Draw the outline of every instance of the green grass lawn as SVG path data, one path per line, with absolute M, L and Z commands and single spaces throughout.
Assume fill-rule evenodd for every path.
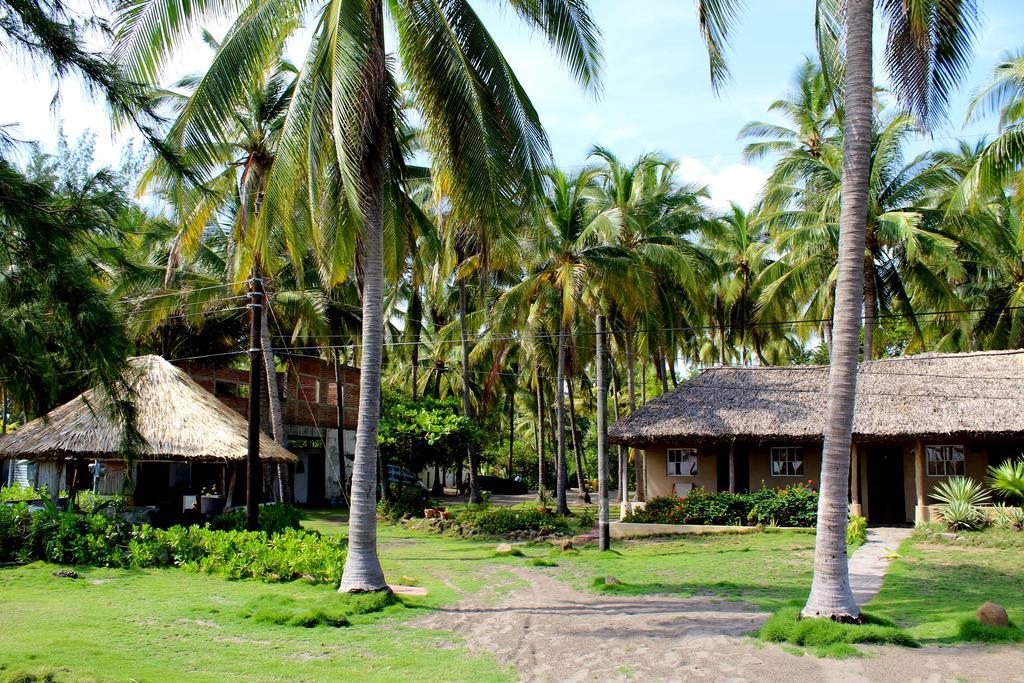
M 984 601 L 991 601 L 1006 607 L 1011 621 L 1024 625 L 1024 533 L 992 529 L 981 532 L 960 532 L 957 539 L 948 539 L 933 528 L 917 532 L 900 547 L 898 559 L 893 562 L 880 593 L 866 608 L 870 612 L 892 620 L 924 642 L 953 642 L 961 640 L 960 623 L 971 616 Z
M 483 653 L 467 651 L 455 636 L 410 627 L 409 620 L 487 586 L 497 597 L 525 582 L 512 568 L 551 573 L 584 590 L 611 590 L 623 594 L 664 593 L 749 601 L 770 611 L 804 598 L 810 582 L 814 539 L 812 534 L 787 531 L 615 542 L 611 553 L 601 553 L 592 545 L 562 553 L 547 544 L 525 544 L 522 556 L 495 557 L 495 540 L 461 539 L 381 524 L 379 530 L 382 563 L 390 582 L 427 587 L 429 596 L 409 599 L 373 614 L 362 614 L 329 586 L 313 586 L 301 582 L 269 584 L 251 580 L 236 581 L 174 569 L 126 570 L 83 568 L 79 579 L 53 578 L 54 566 L 42 564 L 0 568 L 0 682 L 24 674 L 55 674 L 56 680 L 271 680 L 290 677 L 307 680 L 511 680 L 516 675 Z M 867 610 L 903 627 L 923 643 L 957 640 L 960 621 L 986 599 L 1005 605 L 1016 622 L 1024 621 L 1024 579 L 1019 568 L 1024 534 L 985 532 L 953 540 L 919 534 L 903 545 L 881 593 Z M 325 534 L 346 534 L 344 515 L 332 510 L 310 513 L 304 524 Z M 310 621 L 307 614 L 350 626 L 306 628 L 272 623 Z M 595 587 L 594 579 L 613 575 L 622 585 Z
M 309 628 L 262 623 L 251 617 L 263 607 L 297 601 L 300 606 L 337 611 L 342 598 L 332 588 L 298 582 L 270 584 L 252 580 L 235 581 L 173 569 L 133 570 L 78 568 L 80 579 L 52 578 L 55 565 L 40 564 L 0 569 L 0 682 L 26 674 L 54 674 L 57 680 L 313 680 L 514 681 L 514 674 L 485 654 L 466 652 L 451 635 L 409 627 L 405 622 L 486 583 L 511 589 L 518 581 L 506 568 L 522 558 L 494 558 L 494 543 L 464 541 L 437 536 L 415 535 L 395 526 L 380 525 L 381 559 L 390 581 L 425 586 L 429 596 L 408 599 L 377 614 L 350 616 L 351 626 Z M 306 524 L 325 533 L 345 533 L 341 515 L 327 512 L 312 514 Z
M 810 582 L 814 542 L 813 534 L 791 531 L 762 533 L 689 536 L 670 539 L 645 539 L 613 541 L 613 552 L 603 554 L 590 544 L 578 552 L 564 553 L 553 552 L 549 557 L 567 570 L 564 575 L 578 587 L 594 589 L 594 578 L 612 576 L 623 584 L 603 589 L 626 594 L 673 593 L 684 595 L 712 595 L 727 599 L 744 600 L 771 609 L 805 596 Z

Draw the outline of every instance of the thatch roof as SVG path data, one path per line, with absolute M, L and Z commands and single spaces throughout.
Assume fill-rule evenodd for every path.
M 929 437 L 1024 437 L 1024 350 L 957 354 L 924 354 L 861 363 L 858 375 L 854 439 L 864 441 Z M 653 400 L 609 427 L 610 441 L 638 447 L 692 440 L 728 440 L 734 438 L 763 442 L 773 440 L 821 441 L 824 426 L 828 366 L 790 366 L 786 367 L 710 368 L 673 391 Z
M 247 454 L 247 422 L 197 383 L 185 372 L 158 356 L 152 355 L 129 359 L 129 383 L 133 388 L 137 414 L 137 427 L 146 443 L 138 457 L 142 461 L 244 461 Z M 121 427 L 108 417 L 106 393 L 94 388 L 0 439 L 0 457 L 38 460 L 83 457 L 90 459 L 118 459 L 121 440 Z M 260 457 L 264 461 L 295 462 L 296 457 L 264 434 L 260 436 Z

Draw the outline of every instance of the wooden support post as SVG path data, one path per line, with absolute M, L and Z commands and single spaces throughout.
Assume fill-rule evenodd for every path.
M 925 489 L 925 473 L 926 469 L 924 444 L 921 439 L 917 439 L 915 443 L 915 485 L 916 493 L 915 524 L 920 524 L 927 523 L 930 518 L 930 511 L 927 505 Z
M 729 487 L 728 489 L 730 493 L 736 493 L 736 478 L 735 455 L 735 439 L 734 437 L 730 443 L 728 457 L 729 479 Z
M 860 498 L 860 474 L 858 445 L 854 442 L 851 446 L 851 500 L 849 508 L 849 515 L 863 516 Z
M 608 474 L 607 433 L 607 384 L 605 378 L 605 341 L 604 336 L 605 319 L 603 315 L 597 315 L 595 327 L 597 387 L 596 407 L 597 413 L 598 492 L 599 518 L 599 546 L 602 551 L 608 550 L 610 546 Z
M 258 269 L 253 274 L 250 292 L 251 302 L 247 305 L 250 311 L 249 390 L 247 472 L 246 503 L 246 527 L 249 531 L 258 529 L 259 499 L 262 488 L 260 453 L 260 399 L 262 388 L 261 368 L 262 364 L 262 345 L 261 328 L 263 292 L 263 284 Z

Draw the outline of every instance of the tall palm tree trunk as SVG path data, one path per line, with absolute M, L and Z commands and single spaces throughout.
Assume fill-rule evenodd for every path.
M 574 399 L 574 391 L 572 378 L 568 378 L 568 392 L 569 410 L 570 428 L 572 436 L 572 444 L 574 452 L 579 496 L 583 501 L 589 504 L 591 499 L 587 486 L 583 465 L 582 447 L 580 441 L 580 436 L 577 429 L 576 414 Z
M 463 371 L 462 396 L 464 413 L 467 418 L 472 419 L 472 405 L 471 401 L 469 347 L 467 320 L 467 296 L 465 278 L 460 278 L 458 283 L 459 293 L 459 310 L 461 337 L 461 354 Z M 467 443 L 467 453 L 469 465 L 469 503 L 479 503 L 483 500 L 477 484 L 478 462 L 475 445 L 471 443 Z M 462 259 L 460 254 L 460 264 Z
M 867 249 L 864 256 L 864 290 L 863 299 L 864 303 L 863 326 L 863 361 L 871 361 L 874 357 L 874 334 L 876 326 L 877 308 L 877 300 L 876 275 L 873 254 Z
M 618 485 L 620 502 L 628 502 L 628 454 L 626 448 L 621 444 L 617 444 L 618 458 Z M 620 419 L 619 407 L 619 379 L 613 363 L 611 365 L 611 374 L 613 386 L 612 393 L 612 397 L 613 415 L 616 422 Z
M 867 212 L 872 122 L 873 77 L 872 72 L 872 40 L 873 0 L 848 0 L 846 7 L 846 68 L 844 145 L 838 274 L 827 402 L 813 580 L 810 594 L 801 614 L 807 617 L 826 617 L 841 621 L 857 621 L 861 616 L 850 587 L 845 537 L 848 515 L 847 490 L 850 470 L 851 436 L 854 415 L 864 273 L 865 227 Z
M 537 442 L 538 464 L 538 499 L 543 499 L 543 492 L 545 489 L 546 471 L 545 454 L 545 440 L 544 415 L 545 409 L 540 377 L 539 366 L 535 382 L 537 413 Z
M 508 399 L 509 411 L 508 415 L 509 419 L 509 427 L 508 456 L 509 456 L 507 473 L 506 476 L 511 479 L 513 476 L 513 472 L 515 424 L 515 404 L 514 399 L 515 389 L 514 387 L 509 390 Z
M 350 506 L 348 548 L 339 592 L 379 591 L 388 589 L 377 553 L 376 500 L 376 466 L 378 458 L 378 429 L 384 329 L 383 301 L 384 289 L 383 244 L 384 142 L 392 124 L 387 93 L 387 71 L 384 46 L 383 9 L 380 0 L 369 0 L 369 10 L 375 31 L 371 58 L 366 66 L 363 95 L 366 99 L 364 119 L 361 131 L 361 166 L 363 186 L 360 198 L 363 222 L 362 245 L 362 359 L 360 371 L 360 393 Z
M 565 345 L 566 325 L 560 321 L 559 326 L 557 345 L 557 367 L 555 393 L 556 439 L 556 513 L 562 515 L 568 515 L 569 511 L 567 503 L 566 492 L 568 481 L 565 454 L 565 416 L 564 393 L 566 350 Z
M 423 312 L 422 299 L 418 285 L 414 280 L 413 285 L 413 292 L 409 308 L 409 318 L 410 340 L 412 344 L 410 363 L 411 367 L 411 396 L 413 401 L 417 401 L 418 393 L 419 343 L 422 330 L 422 318 Z
M 261 319 L 261 338 L 264 351 L 262 355 L 267 386 L 269 420 L 274 440 L 283 447 L 287 447 L 287 437 L 284 427 L 280 395 L 278 389 L 276 366 L 268 321 L 269 311 L 269 296 L 263 308 Z M 279 502 L 290 502 L 290 487 L 288 483 L 288 472 L 287 465 L 279 462 L 276 466 L 276 485 L 275 496 Z

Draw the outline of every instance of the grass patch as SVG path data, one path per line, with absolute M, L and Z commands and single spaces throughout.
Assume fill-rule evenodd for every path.
M 537 557 L 532 557 L 526 564 L 530 566 L 543 567 L 556 567 L 559 565 L 555 562 L 545 558 Z
M 355 594 L 340 594 L 336 593 L 313 600 L 309 599 L 304 600 L 285 595 L 262 595 L 249 602 L 241 613 L 244 618 L 251 619 L 257 623 L 310 628 L 323 626 L 332 627 L 345 627 L 351 625 L 350 617 L 354 615 L 363 615 L 381 612 L 394 605 L 402 605 L 401 600 L 391 592 L 382 592 Z
M 1008 628 L 993 627 L 982 623 L 973 617 L 966 617 L 959 622 L 959 638 L 964 641 L 998 644 L 1005 643 L 1019 643 L 1024 642 L 1024 629 L 1011 622 Z
M 520 548 L 516 547 L 512 547 L 511 549 L 503 551 L 495 551 L 493 554 L 494 557 L 520 557 L 525 556 L 523 552 Z
M 862 614 L 865 623 L 860 625 L 839 623 L 828 619 L 800 619 L 800 608 L 794 606 L 781 609 L 768 619 L 758 634 L 761 639 L 771 642 L 790 644 L 808 648 L 818 656 L 845 658 L 859 654 L 853 644 L 876 644 L 915 647 L 920 645 L 917 640 L 888 620 L 868 614 Z
M 778 530 L 772 533 L 679 536 L 657 539 L 614 540 L 612 552 L 602 552 L 595 546 L 582 547 L 578 553 L 558 554 L 558 561 L 563 570 L 560 574 L 581 589 L 603 592 L 604 588 L 594 584 L 593 577 L 613 576 L 623 583 L 612 590 L 626 595 L 669 594 L 680 596 L 703 595 L 748 602 L 773 610 L 805 597 L 811 578 L 815 536 L 797 531 Z
M 1022 590 L 1019 548 L 1024 548 L 1024 533 L 995 529 L 973 532 L 957 532 L 955 538 L 943 536 L 944 530 L 936 527 L 917 530 L 898 550 L 898 557 L 890 566 L 880 593 L 867 607 L 871 613 L 893 620 L 918 640 L 937 643 L 976 642 L 1007 642 L 985 640 L 985 635 L 973 630 L 973 625 L 965 627 L 963 622 L 973 620 L 974 611 L 987 600 L 1006 607 L 1012 621 L 1019 623 L 1024 619 L 1024 594 Z

